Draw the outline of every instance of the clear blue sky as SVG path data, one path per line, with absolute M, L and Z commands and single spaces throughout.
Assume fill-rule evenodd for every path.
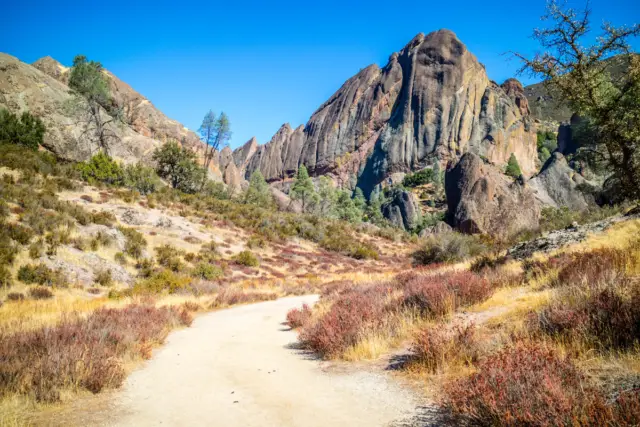
M 231 146 L 235 148 L 255 135 L 261 144 L 267 142 L 283 123 L 288 122 L 294 127 L 305 123 L 313 112 L 348 78 L 371 63 L 384 65 L 392 52 L 400 50 L 415 34 L 445 28 L 452 29 L 486 67 L 490 78 L 499 82 L 514 75 L 518 64 L 503 53 L 512 50 L 531 53 L 536 47 L 530 36 L 534 27 L 539 26 L 545 3 L 541 0 L 504 2 L 495 0 L 419 1 L 272 1 L 178 2 L 116 0 L 107 2 L 53 1 L 41 2 L 8 0 L 3 3 L 0 50 L 29 63 L 48 54 L 68 66 L 78 52 L 98 61 L 149 99 L 166 114 L 195 130 L 208 110 L 225 111 L 231 119 L 233 135 Z M 618 25 L 640 22 L 640 0 L 592 0 L 593 22 L 599 24 L 606 19 Z M 583 6 L 583 1 L 569 0 L 571 6 Z

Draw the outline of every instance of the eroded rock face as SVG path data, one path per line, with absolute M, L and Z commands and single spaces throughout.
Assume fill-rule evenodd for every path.
M 530 115 L 530 110 L 528 100 L 525 94 L 524 89 L 522 85 L 518 80 L 514 78 L 510 78 L 505 81 L 501 86 L 504 91 L 514 102 L 519 109 L 522 116 L 524 117 Z
M 515 154 L 525 175 L 529 176 L 535 172 L 536 147 L 534 130 L 527 115 L 526 100 L 521 94 L 521 86 L 514 81 L 505 86 L 510 94 L 488 79 L 484 68 L 451 31 L 442 30 L 426 35 L 419 34 L 401 51 L 393 54 L 385 67 L 369 66 L 351 78 L 326 102 L 314 113 L 305 127 L 294 130 L 285 124 L 268 144 L 259 147 L 249 160 L 245 176 L 259 168 L 268 181 L 276 181 L 292 175 L 300 164 L 305 164 L 312 175 L 330 174 L 340 185 L 353 188 L 356 184 L 367 192 L 391 174 L 419 169 L 436 161 L 454 160 L 466 152 L 473 152 L 498 165 L 505 165 L 511 153 Z
M 412 192 L 404 190 L 396 190 L 391 196 L 391 200 L 382 206 L 382 212 L 385 218 L 387 218 L 394 226 L 408 230 L 413 230 L 419 225 L 421 218 L 421 211 L 417 200 Z
M 554 152 L 550 159 L 546 162 L 539 174 L 528 182 L 529 187 L 532 189 L 536 197 L 542 204 L 558 208 L 565 206 L 574 211 L 582 211 L 588 209 L 589 205 L 589 199 L 577 187 L 581 184 L 585 184 L 586 180 L 578 173 L 569 166 L 564 156 L 558 152 Z
M 454 167 L 447 170 L 445 177 L 445 188 L 449 213 L 456 228 L 465 233 L 481 233 L 499 237 L 509 237 L 524 231 L 537 229 L 539 225 L 540 211 L 539 203 L 531 190 L 526 186 L 504 175 L 492 165 L 486 164 L 476 155 L 472 153 L 466 153 Z

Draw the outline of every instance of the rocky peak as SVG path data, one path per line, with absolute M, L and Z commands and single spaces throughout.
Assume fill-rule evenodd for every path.
M 505 93 L 513 100 L 520 110 L 521 116 L 530 116 L 530 111 L 529 104 L 524 89 L 522 85 L 518 80 L 514 78 L 510 78 L 505 81 L 501 86 Z
M 375 65 L 368 66 L 346 81 L 312 116 L 303 130 L 280 129 L 270 142 L 258 148 L 247 164 L 246 176 L 258 167 L 269 182 L 290 177 L 301 163 L 306 165 L 312 175 L 330 175 L 341 185 L 352 188 L 357 185 L 367 192 L 394 173 L 420 169 L 438 162 L 445 163 L 449 160 L 457 160 L 464 152 L 474 152 L 501 168 L 514 152 L 525 175 L 529 176 L 536 171 L 536 138 L 518 89 L 510 84 L 505 89 L 490 82 L 484 67 L 450 30 L 440 30 L 426 35 L 418 34 L 400 51 L 390 56 L 389 61 L 382 69 Z
M 69 68 L 64 66 L 56 60 L 50 56 L 46 56 L 39 59 L 31 65 L 48 75 L 65 84 L 67 84 L 68 80 L 68 72 Z

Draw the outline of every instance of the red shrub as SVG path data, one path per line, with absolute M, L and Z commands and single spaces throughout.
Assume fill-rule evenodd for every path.
M 468 377 L 448 384 L 445 388 L 445 403 L 457 414 L 464 415 L 479 425 L 538 426 L 606 425 L 612 416 L 611 410 L 605 405 L 604 398 L 594 389 L 589 386 L 583 376 L 570 360 L 560 357 L 552 351 L 532 344 L 528 344 L 505 350 L 479 363 L 478 372 Z
M 623 250 L 608 248 L 604 248 L 576 254 L 575 253 L 571 261 L 565 263 L 559 273 L 556 285 L 563 286 L 592 285 L 609 281 L 614 280 L 624 274 L 625 269 L 629 259 L 629 254 Z
M 223 288 L 218 294 L 212 303 L 210 308 L 214 308 L 241 304 L 245 304 L 255 302 L 273 300 L 277 299 L 277 295 L 273 292 L 269 292 L 247 291 L 234 288 Z
M 286 322 L 292 329 L 302 327 L 308 322 L 312 315 L 312 311 L 307 304 L 303 304 L 301 309 L 295 308 L 289 311 L 286 316 Z
M 120 386 L 125 376 L 121 358 L 126 355 L 149 358 L 151 346 L 162 342 L 172 327 L 179 324 L 187 325 L 191 322 L 188 313 L 173 308 L 131 305 L 123 309 L 99 309 L 87 317 L 69 317 L 62 320 L 58 325 L 37 330 L 0 336 L 0 396 L 10 393 L 30 394 L 40 401 L 59 401 L 60 389 L 67 387 L 79 387 L 96 393 L 105 388 Z
M 361 290 L 349 291 L 343 294 L 334 302 L 329 311 L 316 322 L 303 328 L 300 335 L 301 342 L 308 348 L 325 357 L 333 357 L 358 342 L 363 332 L 380 325 L 386 321 L 385 311 L 390 310 L 391 306 L 388 302 L 388 293 L 384 293 L 389 289 L 387 285 L 375 285 Z
M 440 368 L 455 358 L 460 359 L 466 359 L 467 363 L 477 359 L 475 328 L 473 324 L 464 326 L 458 325 L 452 329 L 447 329 L 446 325 L 440 324 L 422 330 L 416 335 L 412 344 L 411 349 L 413 356 L 413 361 L 420 363 L 434 373 Z

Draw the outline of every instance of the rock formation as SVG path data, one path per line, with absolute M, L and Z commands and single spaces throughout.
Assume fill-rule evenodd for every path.
M 482 233 L 498 237 L 509 237 L 524 231 L 537 229 L 539 225 L 540 210 L 539 203 L 531 190 L 527 186 L 504 175 L 492 165 L 486 164 L 476 155 L 472 153 L 466 153 L 454 167 L 447 170 L 445 178 L 445 188 L 449 213 L 454 226 L 461 231 L 468 233 Z
M 528 182 L 537 199 L 544 205 L 551 206 L 556 208 L 565 206 L 572 210 L 577 211 L 585 210 L 589 207 L 589 203 L 588 199 L 583 192 L 579 191 L 578 185 L 588 183 L 585 179 L 568 165 L 566 159 L 561 153 L 556 151 L 545 164 L 539 174 Z
M 306 126 L 294 129 L 285 124 L 268 143 L 260 147 L 248 158 L 245 177 L 258 168 L 268 181 L 276 181 L 292 175 L 300 164 L 305 164 L 312 175 L 330 174 L 341 186 L 353 188 L 358 185 L 367 193 L 391 174 L 419 169 L 438 161 L 442 163 L 456 159 L 465 152 L 473 152 L 498 165 L 505 165 L 511 153 L 515 154 L 525 175 L 529 176 L 535 172 L 536 147 L 535 134 L 528 117 L 528 109 L 519 84 L 510 80 L 505 84 L 506 90 L 489 80 L 482 65 L 449 30 L 441 30 L 425 36 L 419 33 L 402 51 L 392 54 L 386 67 L 369 66 L 345 82 L 339 90 L 313 114 Z M 237 153 L 237 157 L 247 159 L 246 155 Z
M 406 230 L 413 230 L 420 224 L 421 216 L 421 212 L 419 204 L 414 194 L 409 191 L 396 189 L 393 192 L 389 201 L 382 206 L 382 210 L 383 216 L 389 220 L 393 225 Z

